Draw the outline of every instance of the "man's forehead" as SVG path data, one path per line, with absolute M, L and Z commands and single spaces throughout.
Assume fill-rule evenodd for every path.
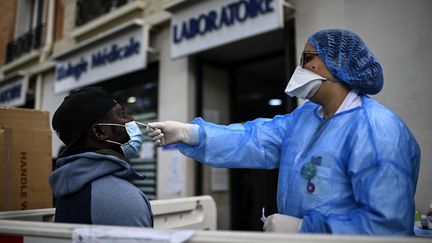
M 116 114 L 118 114 L 116 113 L 123 110 L 123 107 L 119 104 L 117 103 L 106 115 L 106 117 L 112 116 Z

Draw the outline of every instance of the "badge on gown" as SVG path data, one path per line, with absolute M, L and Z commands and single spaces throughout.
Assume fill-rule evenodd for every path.
M 304 164 L 301 169 L 301 173 L 302 177 L 308 180 L 307 187 L 308 188 L 306 188 L 309 193 L 313 193 L 315 190 L 315 186 L 312 180 L 316 175 L 317 173 L 317 168 L 316 166 L 321 164 L 321 156 L 316 156 L 318 157 L 313 156 L 310 162 Z

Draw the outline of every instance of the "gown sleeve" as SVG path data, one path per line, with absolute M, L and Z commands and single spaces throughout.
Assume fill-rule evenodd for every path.
M 289 129 L 293 120 L 291 114 L 285 116 L 280 115 L 271 119 L 259 118 L 249 122 L 232 124 L 225 126 L 207 122 L 200 118 L 195 118 L 191 123 L 199 125 L 199 143 L 193 147 L 182 143 L 178 144 L 179 149 L 183 154 L 210 166 L 214 167 L 233 168 L 250 168 L 271 169 L 279 167 L 281 145 L 286 137 L 289 136 Z

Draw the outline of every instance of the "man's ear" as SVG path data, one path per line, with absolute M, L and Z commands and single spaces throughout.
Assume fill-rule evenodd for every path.
M 106 140 L 109 136 L 104 130 L 101 126 L 95 125 L 91 127 L 91 133 L 93 138 L 97 141 L 101 141 Z

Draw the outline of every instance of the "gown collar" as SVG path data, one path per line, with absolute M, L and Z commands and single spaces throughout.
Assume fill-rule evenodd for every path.
M 362 101 L 360 95 L 356 92 L 352 90 L 351 90 L 347 95 L 335 113 L 336 114 L 349 110 L 362 105 Z M 320 118 L 324 119 L 324 111 L 321 105 L 316 111 L 317 113 Z

